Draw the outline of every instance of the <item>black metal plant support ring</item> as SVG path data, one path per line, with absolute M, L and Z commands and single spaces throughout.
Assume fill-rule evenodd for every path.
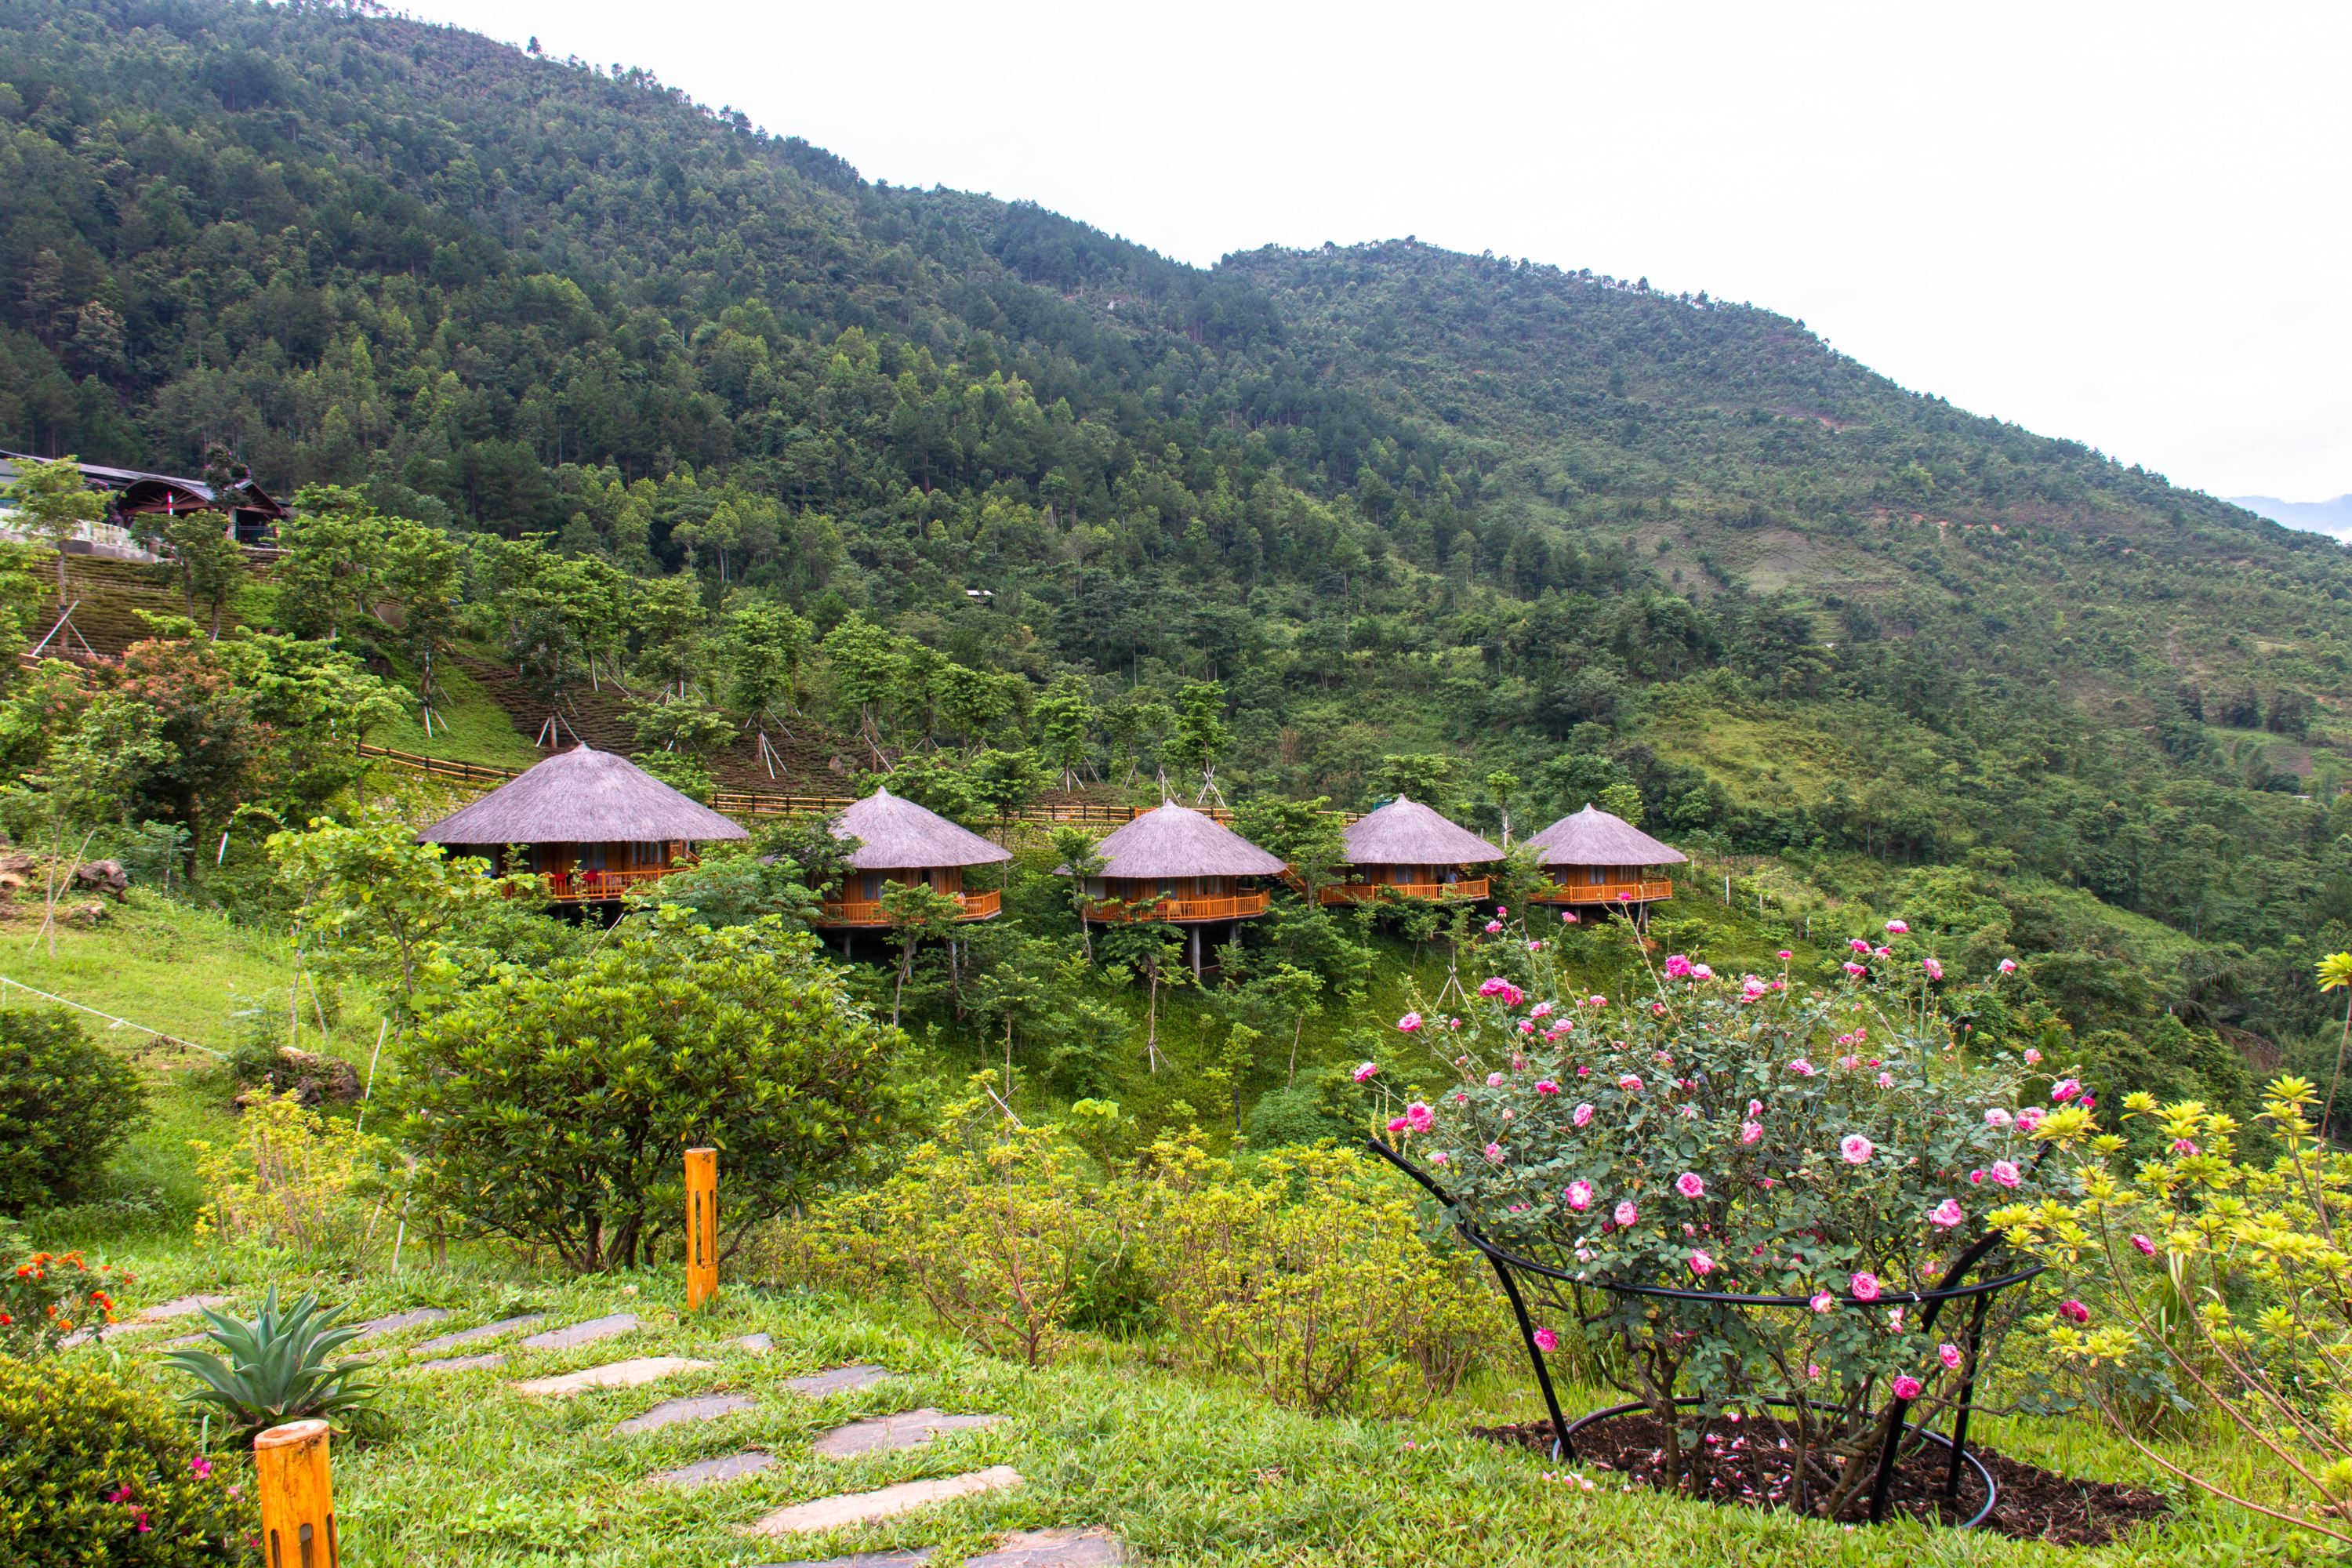
M 1841 1305 L 1919 1306 L 1921 1331 L 1931 1330 L 1948 1301 L 1970 1303 L 1965 1364 L 1968 1370 L 1955 1402 L 1953 1429 L 1948 1437 L 1915 1426 L 1905 1418 L 1912 1401 L 1897 1397 L 1892 1407 L 1894 1417 L 1880 1455 L 1868 1512 L 1872 1524 L 1885 1521 L 1897 1458 L 1906 1432 L 1945 1447 L 1949 1456 L 1944 1487 L 1946 1499 L 1957 1500 L 1964 1465 L 1977 1472 L 1987 1490 L 1983 1507 L 1957 1528 L 1972 1529 L 1990 1514 L 1998 1497 L 1998 1484 L 1990 1468 L 1966 1448 L 1986 1318 L 1998 1292 L 2044 1272 L 2041 1262 L 1969 1285 L 1962 1281 L 2002 1240 L 1998 1231 L 1981 1237 L 1947 1270 L 1935 1289 L 1884 1293 L 1869 1303 L 1841 1296 Z M 1519 1255 L 1491 1241 L 1466 1216 L 1458 1202 L 1427 1173 L 1379 1137 L 1366 1139 L 1364 1147 L 1408 1175 L 1439 1202 L 1457 1233 L 1491 1263 L 1515 1316 L 1555 1434 L 1553 1458 L 1575 1459 L 1575 1434 L 1587 1425 L 1647 1407 L 1631 1403 L 1591 1412 L 1572 1424 L 1565 1420 L 1517 1279 L 1519 1272 L 1570 1284 L 1586 1283 L 1616 1293 L 1748 1308 L 1811 1308 L 1805 1296 L 1739 1294 L 1581 1279 L 1562 1268 Z M 1703 1403 L 1696 1398 L 1679 1398 L 1676 1405 Z

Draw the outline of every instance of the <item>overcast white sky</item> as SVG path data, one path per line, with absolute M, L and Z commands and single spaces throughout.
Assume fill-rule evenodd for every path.
M 842 154 L 870 178 L 1024 197 L 1203 266 L 1234 249 L 1405 236 L 1746 300 L 1801 318 L 1836 346 L 1909 386 L 2100 449 L 2212 492 L 2320 499 L 2352 490 L 2352 307 L 2346 260 L 2352 232 L 2352 5 L 2342 4 L 1756 4 L 1349 5 L 756 4 L 711 0 L 404 0 L 412 13 L 604 64 L 642 65 L 695 96 Z

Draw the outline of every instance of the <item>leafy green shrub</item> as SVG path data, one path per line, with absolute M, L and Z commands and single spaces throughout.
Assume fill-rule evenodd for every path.
M 1565 994 L 1544 937 L 1517 928 L 1465 955 L 1490 973 L 1455 1017 L 1416 1009 L 1398 1022 L 1407 1034 L 1423 1033 L 1452 1084 L 1434 1104 L 1413 1103 L 1391 1122 L 1487 1235 L 1566 1276 L 1526 1280 L 1547 1339 L 1573 1319 L 1612 1342 L 1612 1376 L 1673 1432 L 1692 1418 L 1673 1401 L 1696 1395 L 1701 1419 L 1733 1411 L 1757 1418 L 1797 1452 L 1797 1506 L 1838 1517 L 1853 1503 L 1906 1400 L 1922 1423 L 1935 1418 L 1974 1369 L 1958 1325 L 1899 1303 L 1902 1293 L 1935 1289 L 2000 1203 L 2048 1194 L 2064 1178 L 2035 1156 L 2053 1133 L 2083 1116 L 2073 1078 L 2035 1069 L 2032 1057 L 1966 1054 L 1936 1009 L 1940 967 L 1931 953 L 1914 959 L 1901 985 L 1875 983 L 1873 967 L 1900 963 L 1889 946 L 1856 939 L 1843 984 L 1822 990 L 1749 974 L 1734 980 L 1675 953 L 1636 994 L 1612 998 Z M 1986 1321 L 1983 1361 L 2032 1299 L 2022 1287 L 2000 1294 Z M 1678 1481 L 1705 1458 L 1687 1429 L 1667 1440 L 1664 1474 Z M 1795 1297 L 1808 1306 L 1748 1307 L 1706 1300 L 1698 1292 Z M 1694 1291 L 1661 1297 L 1603 1289 L 1603 1283 Z
M 392 1246 L 402 1188 L 393 1176 L 391 1145 L 354 1130 L 353 1124 L 304 1107 L 297 1093 L 290 1092 L 250 1106 L 238 1123 L 236 1142 L 220 1149 L 200 1141 L 193 1144 L 207 1199 L 196 1224 L 196 1238 L 250 1252 L 269 1264 L 361 1273 Z
M 80 1251 L 54 1253 L 30 1249 L 16 1224 L 0 1217 L 0 1353 L 33 1360 L 78 1330 L 114 1321 L 113 1291 L 132 1277 L 110 1266 L 90 1267 Z
M 145 1118 L 144 1094 L 135 1071 L 90 1042 L 78 1019 L 66 1009 L 0 1009 L 0 1213 L 21 1214 L 27 1208 L 78 1202 L 94 1187 L 116 1145 Z
M 1355 1128 L 1331 1115 L 1324 1107 L 1322 1096 L 1314 1089 L 1300 1087 L 1271 1090 L 1262 1097 L 1248 1115 L 1248 1142 L 1253 1148 L 1264 1150 L 1294 1145 L 1310 1145 L 1325 1139 L 1344 1140 L 1357 1135 Z
M 1157 1144 L 1145 1173 L 1118 1190 L 1118 1208 L 1184 1360 L 1251 1377 L 1269 1396 L 1309 1409 L 1402 1410 L 1454 1388 L 1504 1327 L 1500 1306 L 1467 1254 L 1435 1253 L 1423 1240 L 1413 1202 L 1363 1155 L 1339 1149 L 1286 1151 L 1265 1157 L 1245 1173 L 1187 1139 Z
M 203 1386 L 187 1395 L 190 1404 L 219 1412 L 244 1438 L 283 1422 L 310 1418 L 367 1425 L 376 1391 L 360 1376 L 371 1363 L 366 1358 L 333 1358 L 333 1352 L 360 1337 L 360 1327 L 334 1325 L 341 1308 L 320 1308 L 314 1292 L 282 1310 L 273 1286 L 255 1319 L 248 1321 L 206 1308 L 206 1337 L 226 1355 L 191 1347 L 161 1357 L 163 1363 L 191 1374 Z
M 247 1563 L 257 1522 L 249 1489 L 198 1450 L 195 1433 L 160 1399 L 89 1364 L 66 1361 L 38 1366 L 0 1355 L 0 1560 L 20 1568 L 74 1568 L 116 1563 L 173 1568 Z
M 722 1221 L 737 1233 L 820 1195 L 830 1183 L 877 1163 L 894 1128 L 897 1091 L 888 1077 L 897 1037 L 849 999 L 807 934 L 791 931 L 774 916 L 713 932 L 675 907 L 623 921 L 591 952 L 530 969 L 509 965 L 425 1022 L 409 1048 L 400 1095 L 404 1145 L 426 1161 L 417 1184 L 475 1231 L 549 1247 L 583 1272 L 634 1266 L 682 1222 L 681 1148 L 698 1143 L 719 1150 Z

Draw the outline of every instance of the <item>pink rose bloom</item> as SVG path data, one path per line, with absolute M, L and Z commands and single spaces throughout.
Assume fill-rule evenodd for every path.
M 2192 1156 L 2199 1152 L 2199 1146 L 2191 1140 L 2181 1138 L 2174 1141 L 2169 1147 L 2174 1153 L 2182 1155 Z
M 1551 1079 L 1541 1079 L 1534 1087 L 1537 1093 L 1542 1096 L 1556 1096 L 1561 1092 L 1559 1085 Z
M 1594 1111 L 1593 1106 L 1588 1102 L 1579 1103 L 1572 1113 L 1571 1118 L 1573 1125 L 1579 1128 L 1584 1127 L 1591 1121 Z
M 1707 1252 L 1702 1249 L 1696 1249 L 1692 1252 L 1688 1260 L 1690 1268 L 1695 1276 L 1704 1278 L 1715 1268 L 1715 1261 Z
M 1692 963 L 1685 954 L 1675 953 L 1666 958 L 1663 970 L 1669 978 L 1685 978 L 1692 973 Z
M 1907 934 L 1909 929 L 1906 922 L 1899 919 L 1886 921 L 1885 929 L 1890 935 L 1899 935 Z
M 1643 1087 L 1643 1082 L 1638 1076 L 1629 1074 L 1621 1076 L 1617 1082 L 1621 1090 L 1629 1094 L 1641 1092 Z
M 1989 1126 L 2000 1129 L 2006 1129 L 2011 1125 L 2014 1120 L 2011 1114 L 2005 1109 L 1996 1107 L 1987 1109 L 1984 1114 L 1984 1120 Z
M 1923 1385 L 1917 1379 L 1907 1374 L 1898 1376 L 1893 1380 L 1892 1390 L 1897 1399 L 1906 1401 L 1916 1400 L 1923 1391 Z
M 1449 1030 L 1458 1031 L 1461 1026 L 1461 1018 L 1457 1017 L 1449 1017 L 1446 1021 Z
M 1815 1076 L 1816 1069 L 1806 1058 L 1800 1058 L 1792 1060 L 1788 1064 L 1788 1070 L 1806 1078 Z
M 2045 1117 L 2045 1112 L 2039 1107 L 2027 1107 L 2020 1110 L 2015 1116 L 2015 1125 L 2018 1131 L 2030 1133 L 2038 1128 Z
M 1740 1131 L 1740 1142 L 1743 1146 L 1750 1146 L 1760 1141 L 1764 1130 L 1759 1122 L 1752 1121 L 1743 1122 Z
M 1882 1071 L 1877 1075 L 1876 1081 L 1878 1086 L 1883 1089 L 1892 1089 L 1894 1085 L 1894 1079 L 1891 1074 Z
M 1964 1212 L 1955 1198 L 1947 1197 L 1928 1215 L 1931 1223 L 1939 1227 L 1948 1228 L 1958 1226 L 1966 1219 Z
M 2082 1087 L 2078 1080 L 2070 1078 L 2060 1080 L 2052 1087 L 2051 1097 L 2053 1102 L 2063 1103 L 2074 1098 L 2082 1092 Z
M 1760 1100 L 1751 1099 L 1748 1104 L 1748 1112 L 1750 1117 L 1759 1115 L 1764 1107 Z
M 2151 1238 L 2143 1234 L 2134 1233 L 2129 1239 L 2132 1246 L 2143 1255 L 2152 1257 L 2158 1250 Z
M 1842 1139 L 1839 1146 L 1842 1158 L 1848 1163 L 1858 1165 L 1869 1162 L 1874 1152 L 1874 1147 L 1869 1139 L 1858 1133 L 1851 1133 Z
M 1579 917 L 1571 911 L 1565 911 L 1561 917 L 1563 924 L 1572 925 L 1580 923 Z
M 1981 1185 L 1986 1178 L 1986 1172 L 1980 1168 L 1969 1172 L 1969 1179 L 1973 1184 Z
M 1937 1350 L 1938 1359 L 1947 1369 L 1956 1371 L 1961 1367 L 1964 1358 L 1958 1347 L 1951 1342 L 1943 1342 Z
M 1530 1016 L 1539 1018 L 1549 1016 L 1555 1010 L 1555 1004 L 1549 1001 L 1544 1001 L 1537 1004 L 1529 1009 Z
M 1922 960 L 1923 970 L 1927 979 L 1938 983 L 1944 979 L 1944 970 L 1937 959 L 1931 957 Z
M 1434 1112 L 1427 1104 L 1416 1101 L 1408 1105 L 1404 1116 L 1413 1131 L 1427 1131 L 1433 1126 Z
M 1402 1133 L 1408 1130 L 1409 1124 L 1404 1117 L 1400 1116 L 1392 1119 L 1387 1123 L 1387 1130 L 1391 1133 Z
M 1588 1005 L 1595 1008 L 1602 1008 L 1608 1005 L 1608 998 L 1601 994 L 1593 994 L 1587 999 Z
M 1504 916 L 1507 916 L 1508 910 L 1507 906 L 1498 905 L 1496 907 L 1496 914 Z
M 2023 1054 L 2023 1060 L 2029 1065 L 2038 1064 L 2042 1058 L 2042 1054 L 2037 1047 L 2028 1047 Z
M 1380 1069 L 1375 1062 L 1368 1061 L 1360 1065 L 1351 1074 L 1353 1080 L 1358 1083 L 1362 1083 L 1373 1078 Z
M 1687 1199 L 1697 1199 L 1705 1194 L 1705 1184 L 1704 1179 L 1693 1172 L 1685 1172 L 1677 1177 L 1675 1186 L 1678 1193 Z
M 1871 950 L 1871 944 L 1866 939 L 1856 938 L 1849 940 L 1849 946 L 1851 951 L 1857 953 L 1867 954 Z
M 1500 1088 L 1506 1080 L 1503 1074 L 1497 1071 L 1489 1073 L 1486 1080 L 1487 1086 L 1491 1088 Z
M 1849 1283 L 1849 1293 L 1853 1299 L 1863 1301 L 1875 1300 L 1880 1295 L 1880 1283 L 1875 1274 L 1866 1271 L 1852 1274 Z
M 1638 1212 L 1634 1204 L 1629 1200 L 1619 1202 L 1613 1212 L 1614 1222 L 1621 1227 L 1629 1227 L 1637 1222 Z
M 1500 921 L 1489 921 L 1484 928 L 1487 934 L 1496 934 L 1501 932 L 1505 928 Z
M 1431 1164 L 1443 1167 L 1449 1163 L 1449 1157 L 1444 1152 L 1436 1152 L 1430 1156 Z
M 1416 1012 L 1409 1012 L 1399 1019 L 1396 1026 L 1401 1032 L 1411 1033 L 1420 1030 L 1423 1026 L 1423 1021 L 1422 1016 Z
M 1715 978 L 1714 973 L 1708 965 L 1702 963 L 1694 966 L 1691 972 L 1692 978 L 1696 981 L 1708 981 Z
M 1556 1331 L 1549 1328 L 1539 1328 L 1534 1331 L 1533 1339 L 1538 1349 L 1546 1352 L 1556 1352 L 1559 1346 L 1559 1340 Z
M 1784 962 L 1791 959 L 1793 955 L 1791 950 L 1779 950 L 1776 956 Z
M 1837 1304 L 1836 1299 L 1824 1289 L 1816 1293 L 1811 1300 L 1809 1304 L 1812 1312 L 1823 1314 L 1835 1310 Z
M 2069 1300 L 2060 1304 L 2056 1313 L 2063 1319 L 2078 1326 L 2086 1324 L 2091 1320 L 2088 1309 L 2078 1300 Z
M 1805 1374 L 1809 1381 L 1820 1381 L 1822 1375 L 1822 1368 L 1816 1363 L 1808 1362 L 1805 1371 Z
M 1859 978 L 1866 973 L 1864 966 L 1859 963 L 1849 961 L 1842 965 L 1844 972 L 1851 977 Z
M 1990 1169 L 1990 1177 L 1998 1184 L 2006 1188 L 2013 1188 L 2020 1184 L 2021 1173 L 2015 1163 L 2005 1160 L 1993 1162 Z
M 1581 1212 L 1590 1206 L 1593 1196 L 1593 1189 L 1589 1182 L 1580 1179 L 1570 1183 L 1565 1190 L 1564 1196 L 1571 1210 Z
M 1743 981 L 1741 1001 L 1750 1003 L 1759 1000 L 1769 994 L 1769 986 L 1759 977 L 1750 976 Z
M 2018 966 L 2014 960 L 2004 958 L 1997 967 L 1999 973 L 2005 975 L 2015 972 Z
M 1505 1161 L 1505 1152 L 1499 1143 L 1490 1142 L 1485 1148 L 1485 1156 L 1490 1163 L 1500 1163 Z

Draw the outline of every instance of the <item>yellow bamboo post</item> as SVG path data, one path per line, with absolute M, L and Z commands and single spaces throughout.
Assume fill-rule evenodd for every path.
M 339 1568 L 339 1550 L 331 1489 L 328 1423 L 309 1418 L 268 1428 L 255 1439 L 254 1447 L 266 1568 Z
M 694 1148 L 685 1152 L 688 1239 L 687 1276 L 688 1310 L 698 1310 L 718 1289 L 718 1227 L 716 1200 L 716 1150 L 709 1148 Z

